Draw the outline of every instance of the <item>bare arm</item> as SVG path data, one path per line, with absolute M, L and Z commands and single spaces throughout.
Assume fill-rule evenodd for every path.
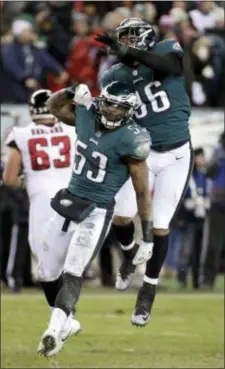
M 59 91 L 58 91 L 52 95 L 49 99 L 47 103 L 47 105 L 51 113 L 55 116 L 61 121 L 69 125 L 75 125 L 75 114 L 74 112 L 75 108 L 73 104 L 72 105 L 73 99 L 73 94 L 68 94 L 68 89 L 63 89 Z
M 7 186 L 15 188 L 20 186 L 21 182 L 19 177 L 19 173 L 21 168 L 22 162 L 21 154 L 17 149 L 9 147 L 8 151 L 7 160 L 5 168 L 3 174 L 3 181 Z
M 149 185 L 149 172 L 146 161 L 128 160 L 128 166 L 131 177 L 136 194 L 137 204 L 138 208 L 138 212 L 141 219 L 143 235 L 143 240 L 146 242 L 152 242 L 152 231 L 151 233 L 152 228 L 150 220 L 151 202 L 151 195 Z

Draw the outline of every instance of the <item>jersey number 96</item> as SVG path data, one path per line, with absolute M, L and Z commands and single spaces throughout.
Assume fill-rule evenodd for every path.
M 157 88 L 161 88 L 161 84 L 159 81 L 155 81 L 146 85 L 144 89 L 144 92 L 147 98 L 151 105 L 152 111 L 155 113 L 159 113 L 164 111 L 170 108 L 170 102 L 167 93 L 163 90 Z M 146 104 L 142 102 L 141 98 L 138 92 L 136 92 L 138 102 L 139 106 L 135 113 L 135 117 L 138 119 L 144 118 L 147 114 L 148 113 Z M 155 88 L 159 90 L 154 91 Z

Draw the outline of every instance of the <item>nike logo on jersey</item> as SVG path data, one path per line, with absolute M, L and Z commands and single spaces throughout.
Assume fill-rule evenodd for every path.
M 139 77 L 139 78 L 134 80 L 133 82 L 134 84 L 139 82 L 142 81 L 143 81 L 143 77 Z
M 176 160 L 179 160 L 183 158 L 184 157 L 176 157 Z
M 95 143 L 93 144 L 98 145 L 98 141 L 97 141 L 92 138 L 91 139 L 90 137 L 89 142 Z

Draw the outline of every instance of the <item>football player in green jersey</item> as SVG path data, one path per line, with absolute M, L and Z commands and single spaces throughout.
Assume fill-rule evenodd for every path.
M 183 51 L 179 44 L 176 40 L 165 40 L 157 43 L 155 31 L 152 26 L 137 18 L 130 18 L 123 21 L 117 29 L 113 38 L 106 34 L 97 36 L 97 40 L 103 43 L 117 55 L 121 62 L 113 66 L 103 75 L 102 82 L 103 87 L 114 81 L 122 81 L 135 88 L 139 106 L 136 111 L 134 118 L 136 122 L 147 129 L 150 133 L 152 144 L 148 161 L 150 186 L 154 191 L 152 208 L 153 212 L 153 221 L 154 245 L 152 258 L 147 263 L 143 284 L 138 293 L 135 309 L 132 316 L 132 324 L 142 327 L 148 323 L 155 296 L 160 271 L 166 256 L 168 244 L 169 225 L 178 208 L 184 194 L 191 173 L 193 160 L 188 123 L 190 115 L 190 105 L 188 96 L 185 89 L 182 63 Z M 134 241 L 134 225 L 131 219 L 136 213 L 135 197 L 132 188 L 132 184 L 129 180 L 117 195 L 116 202 L 114 224 L 113 228 L 124 251 L 124 260 L 117 275 L 116 288 L 122 291 L 127 289 L 131 282 L 135 267 L 132 263 L 132 255 L 136 250 L 137 246 Z M 141 253 L 142 246 L 138 249 Z
M 137 125 L 132 119 L 136 102 L 136 96 L 132 88 L 120 82 L 114 81 L 102 91 L 100 97 L 93 99 L 86 85 L 78 85 L 75 90 L 62 90 L 52 95 L 48 102 L 49 110 L 62 121 L 75 125 L 77 137 L 74 169 L 68 187 L 59 191 L 52 200 L 51 204 L 56 213 L 47 226 L 43 236 L 42 251 L 45 256 L 38 268 L 38 279 L 50 282 L 56 280 L 63 272 L 63 285 L 58 293 L 48 328 L 43 335 L 37 352 L 49 357 L 57 353 L 64 343 L 60 339 L 60 333 L 79 298 L 82 282 L 83 274 L 99 250 L 110 228 L 114 211 L 115 197 L 117 193 L 130 176 L 136 193 L 138 211 L 142 222 L 143 238 L 142 242 L 145 250 L 145 254 L 137 252 L 133 259 L 135 265 L 147 261 L 151 256 L 153 244 L 152 239 L 150 217 L 150 209 L 151 197 L 148 182 L 148 169 L 146 161 L 150 148 L 150 137 L 146 129 Z M 75 113 L 72 108 L 73 100 L 76 104 Z

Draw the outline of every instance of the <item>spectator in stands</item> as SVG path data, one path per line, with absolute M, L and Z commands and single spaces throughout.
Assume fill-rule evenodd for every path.
M 99 65 L 99 51 L 102 45 L 95 40 L 97 33 L 101 33 L 101 30 L 93 30 L 91 26 L 88 21 L 88 16 L 83 13 L 76 13 L 78 12 L 72 14 L 73 20 L 73 30 L 75 34 L 74 38 L 72 42 L 69 54 L 67 60 L 67 71 L 70 77 L 72 83 L 78 82 L 87 84 L 93 96 L 96 96 L 99 92 L 97 85 L 97 77 Z
M 216 17 L 215 8 L 216 6 L 214 1 L 197 1 L 197 8 L 190 11 L 189 14 L 190 17 L 193 25 L 199 32 L 204 33 L 207 29 L 216 27 L 215 26 L 215 15 Z
M 190 56 L 191 56 L 193 72 L 195 77 L 194 83 L 192 87 L 192 99 L 195 105 L 202 106 L 202 105 L 213 106 L 223 105 L 224 102 L 220 101 L 218 94 L 219 90 L 221 94 L 224 87 L 224 80 L 225 72 L 224 74 L 225 51 L 225 43 L 222 37 L 213 34 L 206 36 L 202 36 L 195 41 L 192 46 Z
M 64 81 L 67 79 L 67 75 L 58 63 L 47 51 L 39 49 L 35 45 L 35 40 L 37 39 L 37 35 L 31 23 L 25 20 L 15 20 L 12 25 L 12 33 L 14 37 L 13 41 L 7 44 L 2 47 L 2 64 L 4 80 L 4 86 L 1 80 L 2 86 L 2 100 L 7 101 L 21 103 L 26 102 L 30 94 L 42 85 L 43 81 L 43 74 L 46 73 L 51 72 L 57 75 L 60 81 Z
M 225 246 L 225 170 L 225 136 L 224 132 L 221 136 L 219 145 L 215 150 L 208 166 L 207 175 L 214 180 L 213 181 L 211 195 L 211 207 L 209 212 L 207 241 L 202 253 L 201 264 L 201 282 L 203 287 L 209 288 L 213 288 L 215 284 L 217 273 L 218 275 L 220 264 L 220 259 Z
M 46 38 L 47 50 L 61 65 L 64 65 L 68 54 L 69 48 L 69 44 L 71 37 L 70 32 L 65 32 L 62 26 L 58 23 L 56 18 L 52 16 L 49 10 L 45 10 L 37 13 L 35 17 L 36 24 L 37 24 L 42 35 Z
M 205 171 L 206 161 L 203 148 L 194 149 L 195 158 L 193 171 L 183 205 L 183 208 L 180 212 L 180 216 L 183 220 L 183 227 L 180 242 L 181 240 L 180 254 L 178 262 L 178 280 L 183 287 L 187 286 L 189 266 L 192 268 L 192 282 L 193 288 L 199 288 L 200 255 L 202 247 L 204 223 L 209 206 L 209 184 Z

